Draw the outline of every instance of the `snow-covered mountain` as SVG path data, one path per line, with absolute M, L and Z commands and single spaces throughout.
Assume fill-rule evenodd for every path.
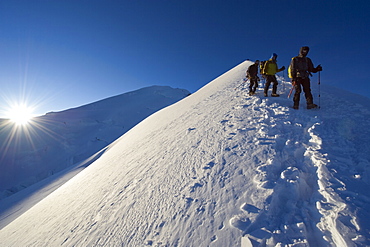
M 76 108 L 60 112 L 53 112 L 37 118 L 26 128 L 17 128 L 7 120 L 0 120 L 0 141 L 1 145 L 0 168 L 0 199 L 23 189 L 62 170 L 87 159 L 105 147 L 152 113 L 177 101 L 190 94 L 187 90 L 173 88 L 161 86 L 152 86 L 106 99 Z M 85 161 L 84 166 L 89 165 Z
M 370 246 L 370 205 L 370 141 L 370 99 L 321 85 L 320 110 L 305 110 L 303 98 L 300 110 L 291 109 L 292 101 L 286 97 L 291 85 L 280 78 L 280 98 L 263 97 L 261 87 L 256 96 L 247 96 L 247 85 L 242 84 L 246 69 L 252 62 L 246 61 L 219 77 L 188 97 L 151 115 L 113 142 L 97 160 L 22 215 L 0 230 L 0 241 L 3 246 L 221 246 Z M 314 92 L 316 104 L 318 92 Z M 318 89 L 313 80 L 313 89 Z

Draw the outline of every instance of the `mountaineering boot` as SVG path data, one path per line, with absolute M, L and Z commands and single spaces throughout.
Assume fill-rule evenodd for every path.
M 268 97 L 268 94 L 266 93 L 264 93 L 264 97 Z
M 311 103 L 313 104 L 307 104 L 307 109 L 313 109 L 318 108 L 318 105 Z
M 279 97 L 281 95 L 274 93 L 272 93 L 271 96 L 274 97 Z
M 297 105 L 295 105 L 291 108 L 298 110 L 299 108 L 299 106 Z

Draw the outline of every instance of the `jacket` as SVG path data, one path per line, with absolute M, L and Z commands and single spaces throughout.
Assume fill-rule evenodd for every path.
M 285 68 L 278 69 L 277 64 L 276 62 L 271 59 L 269 59 L 265 64 L 262 71 L 262 74 L 269 75 L 274 75 L 279 72 L 284 70 Z
M 250 79 L 257 77 L 258 71 L 258 66 L 257 64 L 253 64 L 250 66 L 249 67 L 247 71 L 247 77 Z
M 298 77 L 301 78 L 307 78 L 311 75 L 310 72 L 314 73 L 318 72 L 317 68 L 315 68 L 310 58 L 301 56 L 295 56 L 297 57 L 293 57 L 288 70 L 288 76 L 293 79 Z
M 299 55 L 295 57 L 293 57 L 289 67 L 288 70 L 288 76 L 294 80 L 297 78 L 307 78 L 311 75 L 312 76 L 310 72 L 315 73 L 322 70 L 322 68 L 320 65 L 315 68 L 310 58 L 306 57 L 309 51 L 309 47 L 305 46 L 300 48 Z

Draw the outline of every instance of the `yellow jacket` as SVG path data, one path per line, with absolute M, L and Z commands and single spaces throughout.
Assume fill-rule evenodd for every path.
M 276 62 L 271 59 L 269 59 L 265 64 L 262 71 L 262 74 L 269 75 L 274 75 L 279 72 L 284 70 L 285 68 L 278 69 L 277 64 Z

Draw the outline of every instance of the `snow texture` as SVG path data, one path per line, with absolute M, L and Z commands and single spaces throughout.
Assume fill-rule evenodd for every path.
M 262 87 L 258 89 L 256 96 L 248 96 L 247 86 L 243 81 L 247 69 L 251 62 L 247 60 L 214 80 L 190 96 L 149 116 L 107 147 L 104 153 L 91 164 L 38 203 L 0 230 L 0 241 L 2 246 L 220 246 L 370 246 L 370 226 L 369 220 L 370 198 L 369 183 L 370 149 L 369 134 L 370 100 L 335 88 L 321 86 L 320 110 L 306 110 L 303 98 L 299 110 L 291 109 L 292 101 L 286 98 L 291 85 L 279 77 L 279 98 L 263 97 Z M 318 87 L 312 79 L 312 85 L 317 104 Z
M 1 150 L 0 163 L 0 199 L 6 197 L 71 166 L 83 162 L 85 167 L 89 164 L 85 160 L 101 150 L 148 116 L 160 109 L 176 102 L 190 94 L 185 90 L 159 86 L 152 86 L 106 99 L 80 107 L 60 112 L 52 112 L 33 120 L 31 129 L 17 128 L 7 120 L 0 120 L 0 146 Z

